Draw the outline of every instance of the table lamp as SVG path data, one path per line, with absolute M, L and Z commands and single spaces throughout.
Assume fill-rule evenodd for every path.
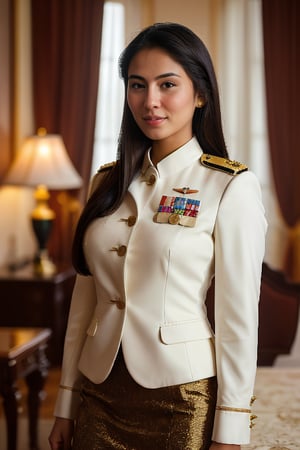
M 50 195 L 47 189 L 57 190 L 74 189 L 79 188 L 82 184 L 82 179 L 74 167 L 68 155 L 61 136 L 56 134 L 47 134 L 45 128 L 39 128 L 37 134 L 26 139 L 21 149 L 11 167 L 4 181 L 5 184 L 17 186 L 26 186 L 35 188 L 34 196 L 36 200 L 36 205 L 31 214 L 31 220 L 34 233 L 38 243 L 38 251 L 34 261 L 34 270 L 37 275 L 45 276 L 49 276 L 55 273 L 56 269 L 55 265 L 49 258 L 47 248 L 47 243 L 55 217 L 55 212 L 49 207 L 48 202 Z

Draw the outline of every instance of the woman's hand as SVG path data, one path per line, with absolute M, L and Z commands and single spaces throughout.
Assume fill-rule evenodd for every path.
M 241 446 L 240 445 L 230 444 L 225 444 L 214 442 L 213 441 L 210 447 L 210 450 L 241 450 Z
M 74 421 L 69 419 L 61 418 L 56 418 L 54 425 L 48 439 L 50 446 L 51 450 L 71 450 L 71 444 L 73 435 L 74 427 Z

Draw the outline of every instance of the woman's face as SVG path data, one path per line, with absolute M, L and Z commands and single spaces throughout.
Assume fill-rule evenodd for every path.
M 192 121 L 197 100 L 197 96 L 194 90 L 193 83 L 180 64 L 173 59 L 163 50 L 158 48 L 140 50 L 132 59 L 128 71 L 128 80 L 127 99 L 129 107 L 138 126 L 147 137 L 153 141 L 153 147 L 159 148 L 166 154 L 181 146 L 192 138 Z

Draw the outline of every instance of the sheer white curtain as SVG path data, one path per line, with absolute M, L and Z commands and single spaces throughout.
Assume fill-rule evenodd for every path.
M 98 93 L 96 124 L 95 130 L 94 149 L 91 176 L 97 171 L 100 165 L 112 161 L 116 159 L 116 152 L 122 112 L 123 101 L 124 95 L 122 82 L 119 77 L 118 66 L 118 59 L 125 44 L 125 32 L 124 28 L 125 18 L 124 7 L 121 3 L 113 2 L 105 2 L 104 6 L 101 53 L 99 86 Z
M 280 213 L 274 190 L 270 166 L 268 143 L 265 99 L 264 66 L 261 6 L 261 0 L 225 0 L 220 21 L 220 40 L 219 45 L 220 51 L 218 59 L 220 92 L 225 135 L 228 146 L 230 157 L 245 162 L 258 177 L 262 186 L 263 198 L 269 225 L 267 236 L 267 242 L 265 260 L 271 267 L 278 269 L 282 268 L 287 241 L 286 236 L 286 228 Z

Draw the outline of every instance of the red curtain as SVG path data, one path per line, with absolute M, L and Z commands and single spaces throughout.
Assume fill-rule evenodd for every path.
M 284 218 L 290 229 L 290 239 L 285 271 L 291 280 L 300 281 L 300 177 L 299 173 L 300 163 L 300 135 L 299 116 L 300 92 L 299 88 L 300 72 L 300 56 L 299 52 L 300 46 L 300 0 L 262 0 L 263 29 L 265 64 L 266 90 L 269 140 L 274 181 L 280 207 Z
M 13 118 L 12 109 L 13 101 L 12 97 L 13 89 L 13 70 L 14 48 L 13 44 L 14 40 L 14 21 L 14 2 L 10 2 L 9 0 L 1 0 L 0 3 L 0 95 L 1 101 L 0 124 L 0 180 L 1 182 L 13 158 Z
M 81 201 L 84 201 L 90 176 L 96 111 L 103 11 L 104 0 L 31 0 L 33 73 L 33 99 L 35 124 L 36 128 L 45 127 L 48 133 L 54 133 L 61 134 L 71 159 L 84 181 L 84 186 L 81 192 Z M 71 216 L 74 209 L 74 202 L 63 201 L 64 197 L 52 194 L 52 206 L 58 211 L 57 218 L 50 242 L 50 251 L 56 260 L 70 259 L 70 232 L 65 229 L 69 227 L 67 208 L 69 208 Z M 63 212 L 65 217 L 64 223 L 59 223 Z

